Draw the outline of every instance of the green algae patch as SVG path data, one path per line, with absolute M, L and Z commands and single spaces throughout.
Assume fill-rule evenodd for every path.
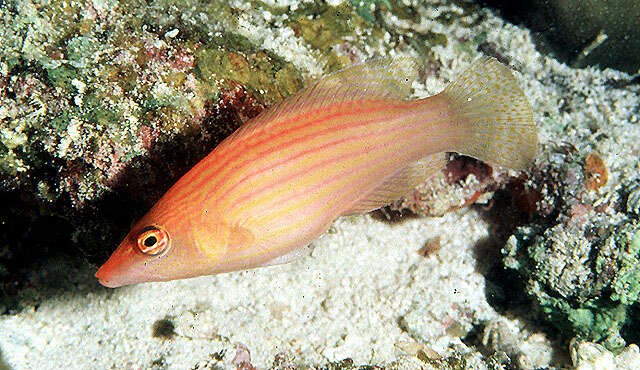
M 73 91 L 72 81 L 76 79 L 79 75 L 77 69 L 69 65 L 64 64 L 57 67 L 53 68 L 46 69 L 47 76 L 51 82 L 54 86 L 59 87 L 69 92 Z
M 388 0 L 349 0 L 349 3 L 355 8 L 357 13 L 363 18 L 372 23 L 375 21 L 374 11 L 382 5 L 386 7 L 387 9 L 391 9 L 392 7 Z
M 300 9 L 289 24 L 289 25 L 299 37 L 301 37 L 314 48 L 320 50 L 325 50 L 343 41 L 344 36 L 355 34 L 356 30 L 362 26 L 362 18 L 358 17 L 353 13 L 353 9 L 345 4 L 340 5 L 336 7 L 324 5 L 315 5 Z
M 568 226 L 559 224 L 541 233 L 533 228 L 522 228 L 510 238 L 503 251 L 506 266 L 517 271 L 525 280 L 527 292 L 537 304 L 544 320 L 556 327 L 567 339 L 577 336 L 586 340 L 599 342 L 609 349 L 615 351 L 622 349 L 626 343 L 623 332 L 623 327 L 636 327 L 639 321 L 635 315 L 630 314 L 632 306 L 637 305 L 640 295 L 640 272 L 637 268 L 640 264 L 640 223 L 629 220 L 609 229 L 598 231 L 598 238 L 588 231 L 581 237 L 569 233 Z
M 609 255 L 603 256 L 601 254 L 596 262 L 596 271 L 599 276 L 609 276 L 613 267 L 613 262 L 617 262 L 611 283 L 611 300 L 618 301 L 625 305 L 631 305 L 638 301 L 640 294 L 640 259 L 640 227 L 636 225 L 636 227 L 626 228 L 619 231 L 606 240 L 604 248 L 612 254 L 617 253 L 617 258 Z
M 258 52 L 248 55 L 244 52 L 227 50 L 220 50 L 217 45 L 213 44 L 208 47 L 202 48 L 196 53 L 195 64 L 198 76 L 211 87 L 211 92 L 216 92 L 221 81 L 234 81 L 261 97 L 266 104 L 270 105 L 281 100 L 302 88 L 302 79 L 299 72 L 292 66 L 284 63 L 278 58 L 263 52 Z
M 355 12 L 354 8 L 345 3 L 335 7 L 318 3 L 313 3 L 298 9 L 287 24 L 294 32 L 296 36 L 300 37 L 312 48 L 320 52 L 327 71 L 336 71 L 349 64 L 349 60 L 344 56 L 339 56 L 333 48 L 343 43 L 346 37 L 362 38 L 360 30 L 364 28 L 379 35 L 382 31 L 377 24 L 370 25 Z

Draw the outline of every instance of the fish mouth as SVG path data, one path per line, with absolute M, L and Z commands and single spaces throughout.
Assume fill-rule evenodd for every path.
M 114 274 L 114 269 L 110 265 L 109 261 L 99 268 L 95 275 L 101 285 L 110 288 L 114 288 L 122 286 L 127 284 L 117 280 L 120 280 L 116 278 L 117 274 Z
M 96 272 L 95 276 L 99 281 L 100 284 L 106 287 L 110 288 L 114 288 L 118 287 L 122 285 L 117 282 L 109 277 L 109 275 L 105 270 L 105 266 L 103 266 Z
M 130 248 L 120 246 L 98 270 L 95 275 L 95 276 L 104 287 L 115 288 L 136 283 L 139 282 L 134 275 L 130 259 L 132 253 L 129 252 Z
M 140 283 L 145 281 L 134 276 L 130 276 L 124 275 L 110 269 L 110 267 L 105 264 L 96 272 L 95 276 L 98 280 L 100 284 L 108 288 L 116 288 Z

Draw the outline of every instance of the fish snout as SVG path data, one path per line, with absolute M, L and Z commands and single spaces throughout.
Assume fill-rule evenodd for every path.
M 135 269 L 134 267 L 136 258 L 135 254 L 129 246 L 121 245 L 98 270 L 95 275 L 103 286 L 113 288 L 136 283 L 138 279 L 134 276 Z

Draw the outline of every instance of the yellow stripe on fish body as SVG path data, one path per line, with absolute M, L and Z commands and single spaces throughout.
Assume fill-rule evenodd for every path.
M 105 286 L 118 286 L 149 281 L 162 281 L 255 267 L 284 262 L 298 256 L 305 246 L 325 231 L 336 217 L 379 208 L 402 196 L 445 165 L 444 152 L 453 151 L 472 156 L 496 165 L 521 169 L 534 159 L 537 143 L 536 130 L 528 103 L 509 69 L 491 58 L 482 58 L 440 94 L 426 99 L 406 100 L 417 71 L 410 59 L 390 60 L 382 59 L 356 65 L 328 76 L 250 121 L 230 136 L 175 184 L 151 210 L 134 227 L 113 255 L 96 275 Z M 169 241 L 160 254 L 147 238 L 150 233 Z M 145 254 L 142 249 L 155 251 L 153 255 Z

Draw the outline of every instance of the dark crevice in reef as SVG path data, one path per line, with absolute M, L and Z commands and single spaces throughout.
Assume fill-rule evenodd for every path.
M 529 330 L 546 333 L 549 339 L 556 341 L 561 337 L 561 333 L 555 328 L 546 324 L 542 317 L 542 313 L 535 301 L 527 293 L 526 282 L 520 272 L 505 266 L 502 250 L 510 236 L 514 235 L 519 227 L 526 225 L 547 225 L 557 215 L 555 211 L 548 217 L 535 216 L 522 202 L 522 179 L 513 179 L 505 188 L 495 192 L 489 207 L 480 205 L 472 205 L 480 211 L 481 216 L 490 226 L 489 235 L 485 238 L 476 243 L 474 252 L 478 263 L 479 272 L 486 278 L 485 295 L 489 304 L 498 312 L 505 317 L 517 318 L 526 323 Z M 489 344 L 488 347 L 483 341 L 484 332 L 486 323 L 481 323 L 462 340 L 468 345 L 476 347 L 488 357 L 496 356 L 499 352 Z M 563 363 L 568 353 L 562 350 L 554 352 L 554 362 Z M 508 356 L 517 356 L 517 353 L 507 353 Z
M 621 333 L 623 337 L 630 343 L 640 343 L 640 322 L 636 320 L 628 320 L 625 326 L 622 327 Z M 637 302 L 631 306 L 628 313 L 629 317 L 640 317 L 640 303 Z
M 490 304 L 499 312 L 505 313 L 505 311 L 521 305 L 525 305 L 529 302 L 524 293 L 524 285 L 522 280 L 514 270 L 505 268 L 501 250 L 508 239 L 518 227 L 530 222 L 530 215 L 518 209 L 510 192 L 506 190 L 500 190 L 495 193 L 489 208 L 482 208 L 481 215 L 491 226 L 489 236 L 476 244 L 474 252 L 482 273 L 487 280 L 487 287 L 485 293 Z
M 480 0 L 479 3 L 498 9 L 505 18 L 511 22 L 524 25 L 532 31 L 538 48 L 541 52 L 551 54 L 573 67 L 581 68 L 589 65 L 614 68 L 629 73 L 636 73 L 640 67 L 640 54 L 636 53 L 640 45 L 640 29 L 637 25 L 640 10 L 636 0 L 534 0 L 517 1 L 496 0 Z
M 520 180 L 514 179 L 505 189 L 496 191 L 492 201 L 491 207 L 473 206 L 480 208 L 482 217 L 491 225 L 489 236 L 476 244 L 475 249 L 475 255 L 479 263 L 480 272 L 485 276 L 487 282 L 485 290 L 485 294 L 490 305 L 498 312 L 507 317 L 516 317 L 528 323 L 529 327 L 545 332 L 552 338 L 557 338 L 559 333 L 538 320 L 540 313 L 536 304 L 531 297 L 527 295 L 526 281 L 518 271 L 505 267 L 502 249 L 506 243 L 508 238 L 516 232 L 517 228 L 526 225 L 546 225 L 555 217 L 555 211 L 548 217 L 535 216 L 521 203 Z

